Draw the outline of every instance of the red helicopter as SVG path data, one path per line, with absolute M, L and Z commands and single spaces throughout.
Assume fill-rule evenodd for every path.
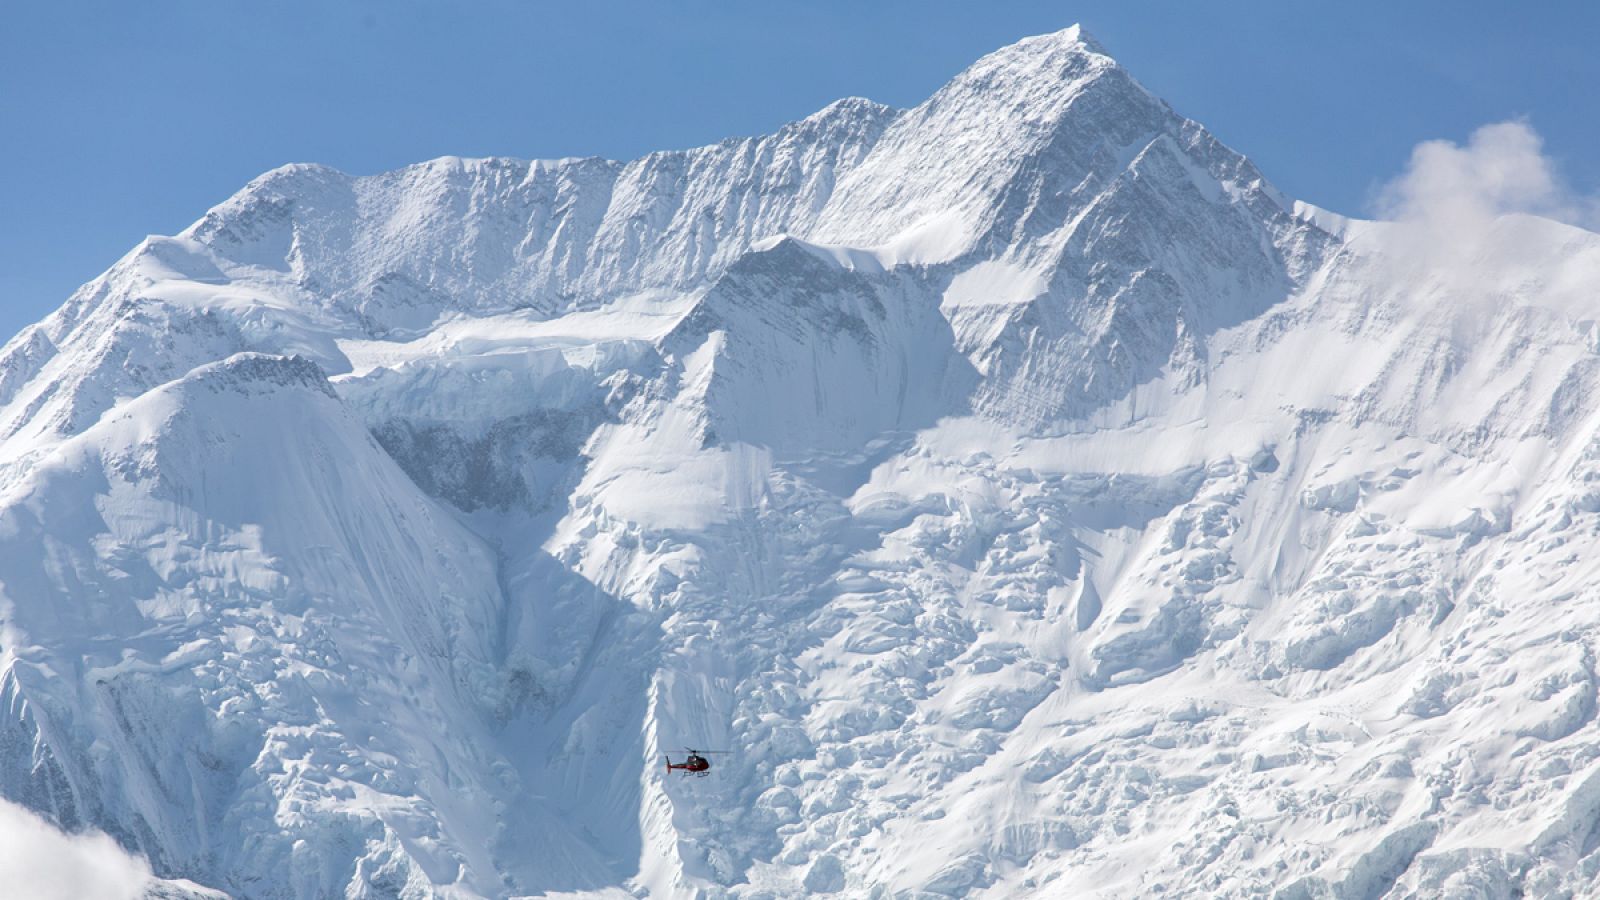
M 684 762 L 675 764 L 670 759 L 670 755 L 664 754 L 668 774 L 675 770 L 680 771 L 687 775 L 702 777 L 708 776 L 712 765 L 705 755 L 716 754 L 727 754 L 732 751 L 685 749 L 687 756 Z

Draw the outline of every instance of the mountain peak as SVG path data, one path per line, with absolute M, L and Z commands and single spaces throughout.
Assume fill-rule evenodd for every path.
M 1109 56 L 1101 43 L 1080 24 L 1074 24 L 1066 28 L 1023 38 L 996 52 L 1002 52 L 1013 49 L 1037 52 L 1058 49 L 1081 49 L 1098 55 Z
M 861 96 L 847 96 L 831 102 L 800 121 L 814 121 L 846 116 L 869 115 L 893 115 L 895 108 Z
M 957 91 L 979 91 L 1016 102 L 1056 105 L 1105 75 L 1113 73 L 1127 74 L 1099 43 L 1079 26 L 1075 25 L 1059 31 L 1025 38 L 985 55 L 959 74 L 936 95 Z
M 866 160 L 843 179 L 812 238 L 824 243 L 887 247 L 894 261 L 929 263 L 947 261 L 971 250 L 1015 194 L 1018 174 L 1038 172 L 1041 159 L 1051 157 L 1050 169 L 1067 185 L 1079 183 L 1090 168 L 1121 169 L 1126 154 L 1163 132 L 1177 133 L 1183 121 L 1135 81 L 1078 25 L 1058 32 L 1027 38 L 982 57 L 913 109 L 898 115 Z

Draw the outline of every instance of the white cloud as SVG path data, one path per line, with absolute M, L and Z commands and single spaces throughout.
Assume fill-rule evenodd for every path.
M 1446 232 L 1482 227 L 1499 216 L 1512 213 L 1528 213 L 1571 222 L 1577 218 L 1578 205 L 1572 201 L 1562 184 L 1552 160 L 1544 154 L 1542 138 L 1524 121 L 1510 121 L 1483 126 L 1472 134 L 1464 146 L 1442 140 L 1426 141 L 1415 147 L 1405 173 L 1386 185 L 1379 196 L 1378 209 L 1383 217 Z
M 136 900 L 153 879 L 146 861 L 127 853 L 110 837 L 102 833 L 66 834 L 24 807 L 0 799 L 0 883 L 9 896 L 24 896 L 38 900 Z
M 1419 301 L 1439 293 L 1450 296 L 1453 309 L 1484 315 L 1506 308 L 1512 291 L 1519 292 L 1516 304 L 1564 305 L 1567 300 L 1557 296 L 1552 286 L 1574 280 L 1546 272 L 1547 289 L 1534 296 L 1522 294 L 1517 279 L 1527 275 L 1527 255 L 1549 247 L 1548 232 L 1508 222 L 1507 216 L 1532 215 L 1590 229 L 1599 220 L 1596 203 L 1569 188 L 1536 131 L 1525 121 L 1509 121 L 1482 126 L 1463 145 L 1441 139 L 1417 144 L 1404 172 L 1381 189 L 1374 210 L 1391 224 L 1371 235 L 1380 242 L 1379 263 Z

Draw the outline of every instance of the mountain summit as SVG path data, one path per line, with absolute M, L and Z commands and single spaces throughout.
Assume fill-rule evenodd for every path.
M 1600 533 L 1600 342 L 1588 301 L 1600 281 L 1600 237 L 1529 216 L 1499 219 L 1451 272 L 1395 256 L 1391 224 L 1341 220 L 1279 195 L 1250 162 L 1149 93 L 1078 28 L 997 50 L 908 111 L 849 98 L 769 134 L 632 160 L 438 160 L 366 178 L 301 164 L 267 172 L 176 237 L 152 237 L 0 350 L 0 793 L 71 829 L 95 826 L 149 859 L 155 872 L 245 898 L 601 896 L 1556 896 L 1595 890 L 1597 537 Z M 724 748 L 706 779 L 684 778 L 661 760 L 688 747 Z

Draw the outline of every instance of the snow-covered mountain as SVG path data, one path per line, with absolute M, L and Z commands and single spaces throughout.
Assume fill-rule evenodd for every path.
M 0 352 L 0 793 L 71 829 L 93 825 L 149 859 L 155 873 L 246 898 L 596 896 L 1551 896 L 1600 893 L 1600 733 L 1595 721 L 1600 542 L 1600 236 L 1532 216 L 1503 216 L 1436 266 L 1396 250 L 1399 225 L 1345 220 L 1282 197 L 1247 160 L 1158 100 L 1076 27 L 996 51 L 910 111 L 847 99 L 769 135 L 631 161 L 440 160 L 368 178 L 300 164 L 266 173 L 177 237 L 151 238 Z M 665 772 L 662 751 L 732 749 L 703 780 Z

